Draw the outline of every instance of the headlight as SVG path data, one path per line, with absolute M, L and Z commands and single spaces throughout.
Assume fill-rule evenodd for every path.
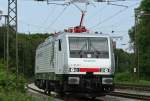
M 113 78 L 109 77 L 103 77 L 102 80 L 102 84 L 113 84 Z
M 72 72 L 79 72 L 79 68 L 69 68 L 69 71 Z
M 107 73 L 110 72 L 109 68 L 101 68 L 101 72 Z

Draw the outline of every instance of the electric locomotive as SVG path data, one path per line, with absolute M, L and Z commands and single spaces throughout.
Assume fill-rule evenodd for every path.
M 108 35 L 99 34 L 90 32 L 84 27 L 82 26 L 77 26 L 77 27 L 66 30 L 50 36 L 42 43 L 37 47 L 35 61 L 35 83 L 39 88 L 43 89 L 47 92 L 55 91 L 60 93 L 63 94 L 67 92 L 72 92 L 77 93 L 88 94 L 92 96 L 92 97 L 96 97 L 104 94 L 104 93 L 112 91 L 114 88 L 114 83 L 113 83 L 115 68 L 115 62 L 113 48 L 113 42 L 112 38 Z

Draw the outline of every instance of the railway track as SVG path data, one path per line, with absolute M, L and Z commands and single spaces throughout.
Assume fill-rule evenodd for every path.
M 106 95 L 120 97 L 127 98 L 136 99 L 150 101 L 150 96 L 146 95 L 134 94 L 125 93 L 119 92 L 114 91 L 116 92 L 107 93 Z M 101 101 L 103 100 L 96 99 L 92 100 L 94 99 L 87 98 L 83 97 L 85 98 L 81 97 L 78 97 L 70 95 L 68 95 L 62 98 L 58 96 L 56 96 L 57 98 L 62 100 L 65 101 Z M 33 88 L 28 86 L 27 88 L 31 90 L 39 93 L 44 95 L 51 96 L 48 94 L 44 93 L 44 92 Z
M 150 91 L 150 86 L 138 85 L 124 84 L 115 84 L 115 88 L 118 89 L 129 89 L 139 91 Z
M 112 93 L 108 93 L 107 95 L 121 97 L 134 99 L 143 100 L 150 101 L 150 96 L 146 95 L 134 94 L 125 93 L 119 92 L 110 92 Z
M 80 97 L 76 95 L 74 97 L 72 94 L 68 94 L 64 97 L 57 96 L 53 96 L 56 97 L 56 98 L 60 100 L 58 101 L 103 101 L 98 99 L 93 99 L 85 97 L 81 97 L 80 95 Z M 28 86 L 27 87 L 27 88 L 35 92 L 45 95 L 50 96 L 50 94 L 47 94 L 43 92 L 45 91 L 41 91 Z
M 49 94 L 47 94 L 42 91 L 35 89 L 31 87 L 27 86 L 27 88 L 38 93 L 43 94 L 49 96 Z

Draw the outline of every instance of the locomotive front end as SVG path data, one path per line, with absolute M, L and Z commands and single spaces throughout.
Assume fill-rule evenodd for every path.
M 67 79 L 67 86 L 66 90 L 72 90 L 76 91 L 92 93 L 95 92 L 105 92 L 113 90 L 113 86 L 114 68 L 115 70 L 114 63 L 114 54 L 113 52 L 111 38 L 108 36 L 97 35 L 89 34 L 83 34 L 79 35 L 75 34 L 77 35 L 68 35 L 68 66 L 69 70 L 68 74 L 69 74 L 66 79 Z

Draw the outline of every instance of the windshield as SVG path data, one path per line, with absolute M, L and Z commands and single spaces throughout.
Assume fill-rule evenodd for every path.
M 70 54 L 70 58 L 109 58 L 108 40 L 107 38 L 99 37 L 69 37 L 69 42 Z

